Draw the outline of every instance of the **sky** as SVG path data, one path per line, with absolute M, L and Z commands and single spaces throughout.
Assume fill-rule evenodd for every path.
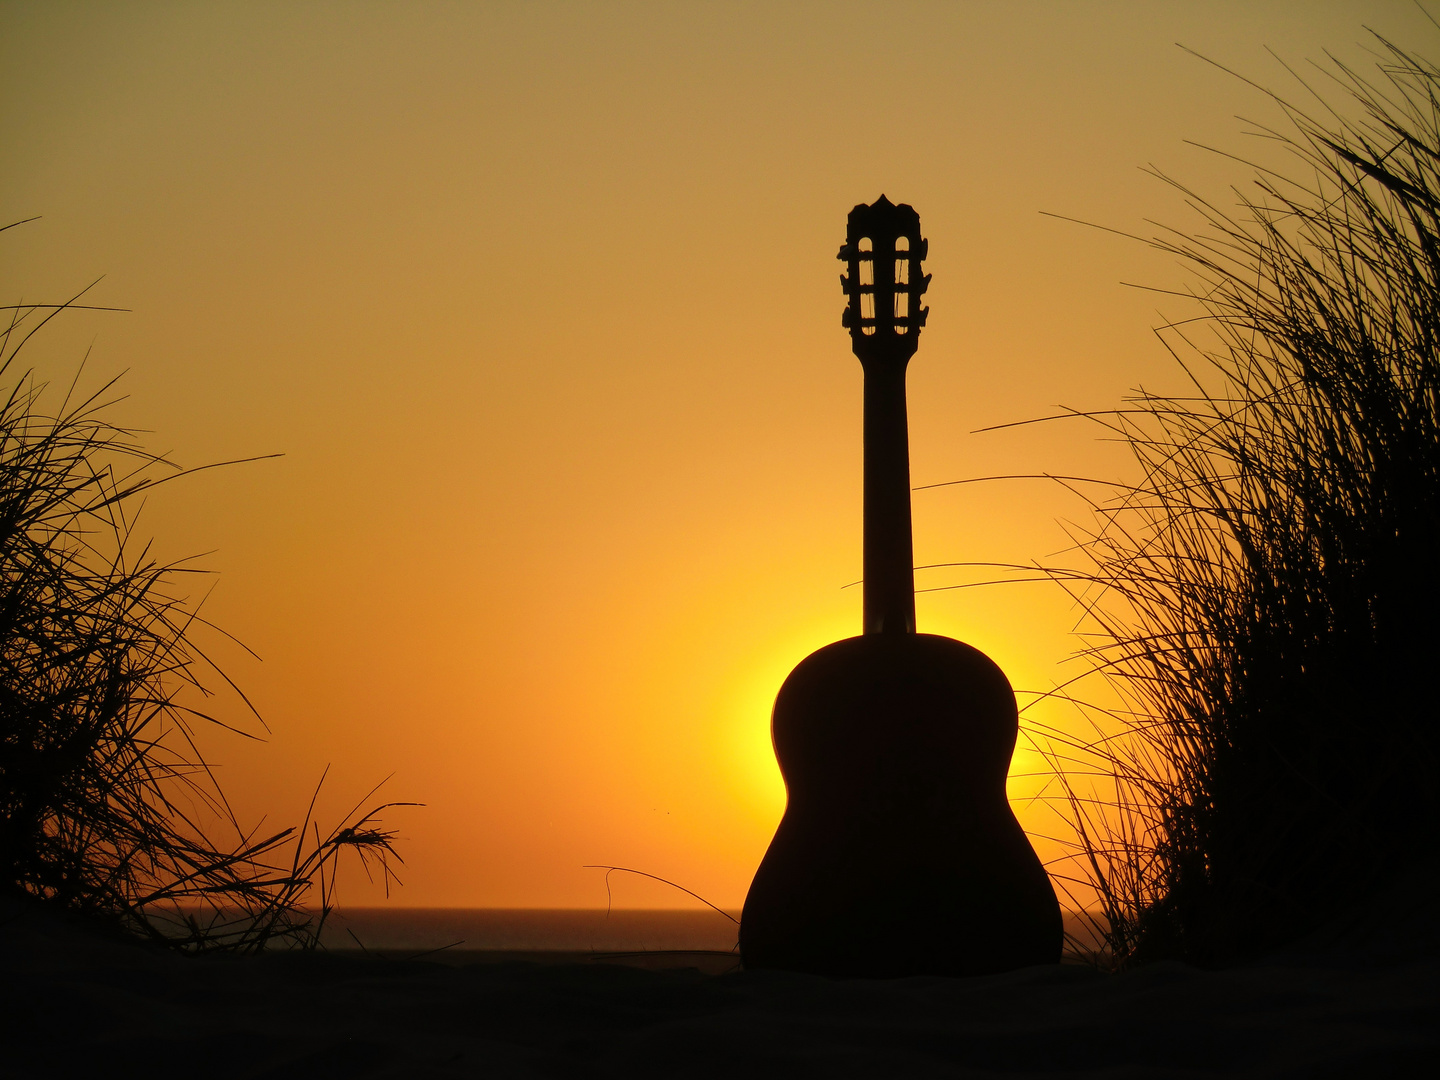
M 1270 148 L 1244 122 L 1275 120 L 1273 103 L 1222 66 L 1299 100 L 1296 72 L 1329 53 L 1368 66 L 1369 30 L 1434 57 L 1440 32 L 1411 0 L 859 3 L 30 3 L 0 2 L 0 224 L 41 216 L 0 236 L 0 303 L 85 299 L 126 313 L 72 313 L 26 349 L 39 378 L 96 388 L 122 374 L 112 416 L 180 465 L 283 455 L 192 475 L 154 492 L 139 521 L 161 558 L 196 556 L 212 576 L 187 582 L 206 617 L 251 650 L 212 633 L 199 641 L 264 716 L 263 742 L 210 732 L 203 745 L 242 821 L 297 824 L 324 769 L 319 819 L 329 823 L 367 795 L 426 804 L 389 813 L 405 861 L 391 902 L 415 906 L 598 907 L 608 900 L 601 864 L 638 868 L 737 909 L 785 804 L 768 737 L 769 708 L 785 674 L 813 649 L 860 631 L 861 373 L 841 324 L 838 249 L 850 207 L 884 195 L 917 208 L 930 245 L 930 318 L 909 373 L 912 482 L 918 486 L 999 474 L 1064 473 L 1123 479 L 1124 451 L 1076 421 L 980 431 L 1058 411 L 1114 408 L 1133 388 L 1173 389 L 1179 376 L 1152 328 L 1184 313 L 1185 268 L 1144 244 L 1066 218 L 1142 235 L 1193 223 L 1182 193 L 1153 170 L 1227 203 Z M 920 630 L 965 639 L 997 660 L 1025 702 L 1074 674 L 1076 608 L 1046 582 L 953 589 L 986 576 L 953 562 L 1055 562 L 1087 508 L 1056 484 L 1022 480 L 919 489 L 912 500 Z M 1012 766 L 1011 799 L 1043 858 L 1059 854 L 1064 831 L 1041 793 L 1049 766 L 1023 743 Z M 691 906 L 687 895 L 639 877 L 611 876 L 617 906 Z M 342 874 L 342 900 L 378 904 L 385 894 L 353 865 Z M 1026 709 L 1026 719 L 1065 727 L 1075 712 L 1053 699 Z M 234 694 L 216 693 L 215 715 L 259 732 Z

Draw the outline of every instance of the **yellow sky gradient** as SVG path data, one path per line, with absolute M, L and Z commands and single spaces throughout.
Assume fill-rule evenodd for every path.
M 916 206 L 930 242 L 931 316 L 910 372 L 911 475 L 917 486 L 1002 472 L 1123 473 L 1123 459 L 1075 423 L 972 433 L 1067 406 L 1105 409 L 1135 385 L 1171 386 L 1175 377 L 1152 333 L 1168 303 L 1120 282 L 1180 286 L 1180 268 L 1138 244 L 1041 215 L 1043 210 L 1146 233 L 1145 218 L 1186 223 L 1181 197 L 1140 170 L 1149 163 L 1216 193 L 1246 171 L 1184 140 L 1252 152 L 1236 116 L 1273 117 L 1255 91 L 1175 47 L 1177 42 L 1288 92 L 1293 85 L 1264 46 L 1295 65 L 1330 51 L 1363 64 L 1364 25 L 1433 56 L 1440 34 L 1410 1 L 1016 3 L 256 3 L 0 5 L 0 218 L 44 217 L 0 236 L 2 302 L 64 299 L 103 273 L 88 299 L 132 312 L 72 316 L 31 357 L 60 381 L 90 346 L 89 385 L 125 370 L 117 416 L 184 466 L 273 452 L 285 457 L 194 476 L 152 497 L 141 525 L 167 557 L 202 552 L 218 576 L 204 612 L 264 659 L 207 641 L 271 726 L 267 744 L 206 743 L 242 819 L 296 822 L 324 765 L 332 764 L 322 815 L 333 816 L 388 774 L 387 795 L 428 805 L 399 813 L 405 905 L 602 906 L 607 898 L 595 862 L 639 867 L 737 908 L 784 805 L 768 741 L 768 708 L 786 672 L 811 650 L 860 627 L 860 463 L 861 373 L 840 323 L 837 250 L 850 206 L 882 194 Z M 922 490 L 914 496 L 916 563 L 1043 560 L 1066 544 L 1058 519 L 1083 519 L 1083 506 L 1045 484 L 1019 482 Z M 1051 585 L 922 592 L 919 628 L 967 640 L 996 658 L 1020 690 L 1044 690 L 1067 676 L 1075 610 Z M 684 895 L 615 878 L 620 906 L 685 906 Z M 1055 830 L 1042 808 L 1020 803 L 1021 822 L 1037 834 Z M 351 903 L 378 898 L 354 871 L 341 885 Z M 964 581 L 961 570 L 920 571 L 921 588 Z

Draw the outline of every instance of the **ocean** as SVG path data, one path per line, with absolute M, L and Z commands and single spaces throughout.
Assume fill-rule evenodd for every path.
M 454 963 L 524 959 L 547 960 L 602 960 L 634 963 L 644 966 L 692 965 L 727 970 L 738 958 L 738 911 L 722 914 L 713 910 L 414 908 L 406 907 L 355 907 L 332 911 L 322 931 L 321 944 L 331 951 L 363 951 L 398 958 L 419 957 Z M 1073 913 L 1065 913 L 1066 931 L 1085 949 L 1100 945 L 1093 925 Z
M 386 955 L 424 955 L 428 958 L 474 961 L 477 953 L 500 959 L 533 955 L 617 957 L 623 955 L 711 953 L 733 954 L 737 944 L 738 924 L 715 910 L 413 908 L 399 907 L 356 907 L 332 911 L 323 929 L 321 943 L 330 950 L 361 949 Z

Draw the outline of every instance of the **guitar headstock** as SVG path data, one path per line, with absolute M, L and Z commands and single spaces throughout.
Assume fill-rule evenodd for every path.
M 925 325 L 928 308 L 919 307 L 920 298 L 929 287 L 930 275 L 922 273 L 921 263 L 928 253 L 928 242 L 921 237 L 918 213 L 908 204 L 893 205 L 883 194 L 873 205 L 857 204 L 848 216 L 847 239 L 837 257 L 848 264 L 840 279 L 848 300 L 841 322 L 851 333 L 853 350 L 863 363 L 876 359 L 905 363 L 917 348 L 920 329 Z

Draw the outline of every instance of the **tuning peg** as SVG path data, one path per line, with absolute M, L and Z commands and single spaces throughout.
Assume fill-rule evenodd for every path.
M 931 274 L 925 274 L 918 283 L 918 287 L 914 291 L 914 295 L 920 295 L 925 293 L 929 288 L 932 276 Z
M 848 240 L 846 243 L 842 244 L 837 255 L 837 259 L 844 261 L 848 261 L 854 256 L 855 252 Z
M 842 290 L 848 293 L 851 279 L 847 273 L 842 272 L 839 276 L 839 278 L 842 288 Z
M 921 238 L 917 249 L 918 257 L 922 260 L 928 257 L 928 238 Z
M 922 327 L 926 325 L 929 310 L 927 306 L 918 310 L 918 316 L 917 325 Z
M 851 308 L 847 306 L 842 313 L 842 327 L 849 329 L 852 327 L 852 312 Z

